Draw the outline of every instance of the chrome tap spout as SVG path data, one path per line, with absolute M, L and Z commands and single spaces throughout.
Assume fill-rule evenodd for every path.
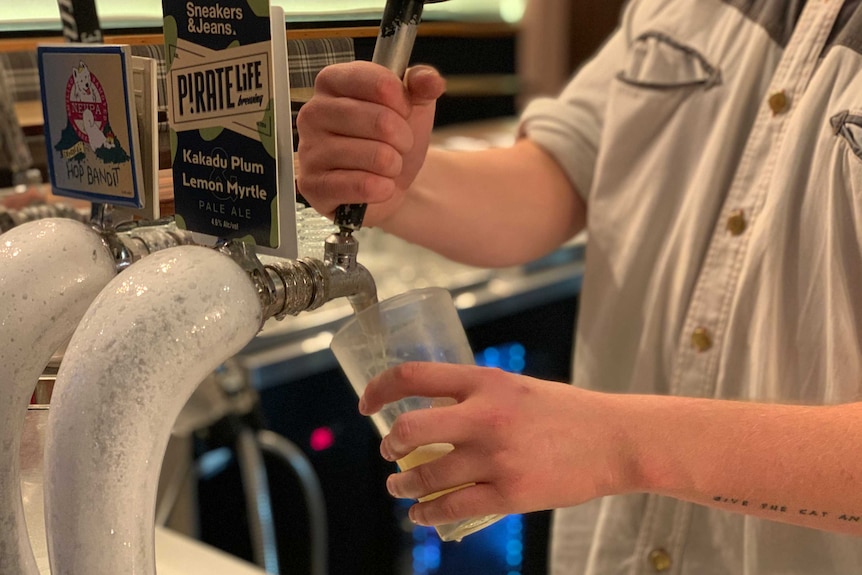
M 270 317 L 281 319 L 288 315 L 296 315 L 301 312 L 313 310 L 334 299 L 343 297 L 347 298 L 354 310 L 358 312 L 377 302 L 377 293 L 375 281 L 369 271 L 355 260 L 359 242 L 351 235 L 333 234 L 326 240 L 324 261 L 311 258 L 302 258 L 298 260 L 285 260 L 265 265 L 264 269 L 274 290 L 269 309 Z

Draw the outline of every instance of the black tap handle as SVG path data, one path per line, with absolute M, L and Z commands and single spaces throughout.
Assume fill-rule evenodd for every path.
M 424 0 L 387 0 L 380 26 L 372 61 L 390 69 L 403 79 L 413 47 L 424 4 Z M 335 212 L 334 223 L 344 230 L 354 231 L 361 228 L 366 210 L 368 204 L 346 204 L 338 207 Z
M 335 212 L 334 223 L 342 230 L 346 230 L 355 231 L 361 228 L 367 206 L 366 202 L 359 204 L 344 204 L 337 207 Z

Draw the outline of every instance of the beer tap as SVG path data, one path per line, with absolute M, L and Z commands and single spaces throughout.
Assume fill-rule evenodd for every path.
M 447 0 L 387 0 L 384 10 L 371 61 L 387 68 L 403 79 L 407 69 L 425 4 L 441 2 Z M 327 238 L 325 245 L 325 259 L 329 264 L 342 269 L 349 273 L 355 264 L 358 251 L 358 243 L 352 234 L 361 228 L 367 205 L 368 204 L 346 204 L 338 206 L 335 212 L 334 223 L 339 227 L 339 231 Z

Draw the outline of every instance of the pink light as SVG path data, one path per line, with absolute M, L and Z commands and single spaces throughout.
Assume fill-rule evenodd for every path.
M 313 430 L 310 436 L 310 447 L 316 451 L 321 451 L 330 448 L 334 443 L 334 439 L 335 439 L 333 431 L 328 426 L 322 426 Z

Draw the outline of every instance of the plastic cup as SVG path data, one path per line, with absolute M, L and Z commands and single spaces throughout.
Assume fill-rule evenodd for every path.
M 446 289 L 434 287 L 409 291 L 378 303 L 354 316 L 336 333 L 331 342 L 331 348 L 356 393 L 361 396 L 370 380 L 384 370 L 404 362 L 425 361 L 464 364 L 474 364 L 474 357 L 450 294 Z M 388 434 L 394 421 L 400 414 L 417 409 L 424 409 L 451 404 L 453 400 L 448 398 L 409 397 L 386 405 L 371 417 L 382 437 Z M 501 519 L 500 514 L 467 519 L 435 527 L 442 541 L 457 541 Z M 398 461 L 399 468 L 405 470 L 440 457 L 455 449 L 451 444 L 439 443 L 420 447 Z M 470 485 L 461 485 L 422 497 L 419 501 L 427 501 Z

